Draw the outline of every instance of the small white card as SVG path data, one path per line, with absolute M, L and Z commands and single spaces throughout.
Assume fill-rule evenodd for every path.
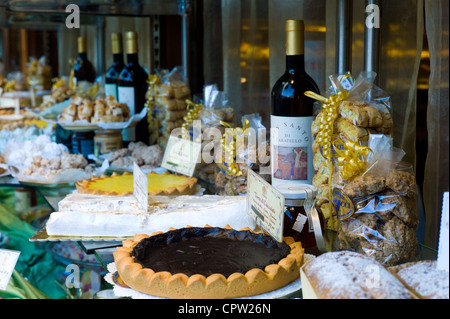
M 201 143 L 193 142 L 192 140 L 188 139 L 179 138 L 175 136 L 171 135 L 169 138 L 164 154 L 161 166 L 171 171 L 187 176 L 192 177 L 201 152 Z
M 5 249 L 0 249 L 0 290 L 6 290 L 7 286 L 9 282 L 20 254 L 20 251 L 17 251 Z
M 140 209 L 147 211 L 148 209 L 148 177 L 134 161 L 133 168 L 133 193 L 138 203 Z
M 449 192 L 444 192 L 443 197 L 443 202 L 441 219 L 440 230 L 438 251 L 437 264 L 437 268 L 443 270 L 449 271 Z
M 247 185 L 247 212 L 255 221 L 255 223 L 279 242 L 283 242 L 283 229 L 284 221 L 285 201 L 284 196 L 252 170 L 248 168 Z

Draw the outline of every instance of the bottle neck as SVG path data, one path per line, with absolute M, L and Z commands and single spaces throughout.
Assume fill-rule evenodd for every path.
M 113 60 L 115 63 L 119 63 L 123 64 L 123 54 L 121 53 L 117 53 L 113 54 Z
M 84 60 L 87 60 L 87 53 L 85 52 L 79 52 L 78 57 Z
M 132 53 L 130 54 L 131 53 L 127 54 L 127 62 L 130 63 L 136 64 L 140 63 L 138 61 L 138 54 L 136 53 Z
M 305 65 L 304 54 L 300 54 L 298 55 L 286 55 L 286 71 L 290 73 L 299 72 L 304 72 L 305 70 Z

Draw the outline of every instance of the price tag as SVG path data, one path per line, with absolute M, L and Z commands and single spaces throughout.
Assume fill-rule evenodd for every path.
M 186 139 L 179 138 L 175 136 L 171 135 L 169 138 L 164 154 L 161 166 L 171 171 L 187 176 L 192 177 L 193 174 L 200 155 L 201 147 L 201 143 L 194 142 L 190 140 Z
M 449 192 L 445 192 L 443 196 L 443 203 L 441 220 L 440 229 L 439 241 L 437 263 L 437 268 L 444 270 L 449 271 Z
M 0 249 L 0 290 L 6 290 L 7 286 L 9 282 L 20 254 L 20 251 L 9 250 L 5 249 Z
M 133 194 L 137 200 L 140 209 L 147 211 L 148 209 L 148 177 L 134 161 L 133 168 Z
M 252 170 L 248 168 L 247 185 L 247 213 L 254 219 L 256 224 L 278 241 L 282 243 L 283 237 L 283 233 L 285 202 L 284 196 Z

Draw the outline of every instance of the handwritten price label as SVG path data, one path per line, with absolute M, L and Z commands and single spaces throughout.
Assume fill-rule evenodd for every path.
M 4 249 L 0 249 L 0 290 L 6 290 L 8 284 L 15 267 L 16 264 L 18 260 L 20 253 L 19 251 L 16 251 Z
M 279 242 L 282 242 L 283 238 L 283 223 L 285 198 L 271 185 L 264 180 L 256 173 L 250 169 L 248 169 L 247 184 L 247 212 L 255 221 L 259 226 Z

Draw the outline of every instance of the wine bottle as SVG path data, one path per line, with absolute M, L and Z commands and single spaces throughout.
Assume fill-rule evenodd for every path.
M 78 54 L 77 59 L 74 66 L 74 76 L 75 86 L 79 86 L 86 82 L 92 84 L 95 80 L 95 71 L 92 63 L 88 60 L 87 56 L 87 52 L 86 37 L 78 37 Z
M 276 187 L 283 184 L 311 184 L 314 172 L 313 165 L 313 153 L 312 149 L 313 137 L 311 131 L 311 127 L 313 120 L 313 108 L 314 100 L 304 95 L 305 90 L 319 93 L 318 86 L 314 81 L 305 71 L 304 42 L 304 22 L 300 20 L 286 20 L 286 69 L 283 75 L 277 80 L 272 89 L 271 96 L 271 115 L 270 119 L 271 135 L 271 153 L 272 185 Z
M 119 33 L 112 33 L 111 36 L 112 45 L 113 63 L 108 69 L 105 76 L 105 96 L 111 95 L 118 99 L 118 83 L 120 74 L 125 65 L 124 63 L 123 54 L 122 35 Z
M 130 110 L 130 115 L 139 114 L 145 106 L 145 97 L 148 86 L 148 73 L 139 65 L 138 52 L 137 33 L 132 31 L 126 33 L 125 37 L 127 60 L 127 64 L 120 73 L 118 87 L 118 98 L 120 103 L 126 103 Z M 125 144 L 132 141 L 141 141 L 147 144 L 149 136 L 148 131 L 147 117 L 145 117 L 134 127 L 124 129 L 122 133 L 123 135 Z

